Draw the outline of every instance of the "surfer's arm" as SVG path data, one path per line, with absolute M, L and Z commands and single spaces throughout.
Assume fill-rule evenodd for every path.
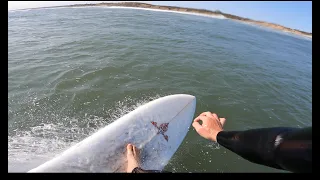
M 286 128 L 278 127 L 276 128 L 269 128 L 255 129 L 243 131 L 221 131 L 218 133 L 216 138 L 218 143 L 231 151 L 252 162 L 263 165 L 279 169 L 287 170 L 293 172 L 312 172 L 312 128 L 306 128 L 302 129 L 294 128 Z

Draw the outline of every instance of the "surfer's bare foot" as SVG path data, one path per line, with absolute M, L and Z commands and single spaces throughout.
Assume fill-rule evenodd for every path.
M 140 159 L 139 159 L 140 154 L 139 149 L 134 146 L 135 145 L 128 144 L 127 147 L 127 158 L 128 162 L 127 171 L 129 173 L 131 173 L 134 168 L 139 167 L 139 163 Z

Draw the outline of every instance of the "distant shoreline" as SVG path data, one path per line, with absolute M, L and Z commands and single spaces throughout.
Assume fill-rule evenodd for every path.
M 86 4 L 82 4 L 68 5 L 62 6 L 44 7 L 41 8 L 49 8 L 70 7 L 78 7 L 97 6 L 118 7 L 123 7 L 144 9 L 157 10 L 169 11 L 174 12 L 178 12 L 188 14 L 200 15 L 205 16 L 210 16 L 216 18 L 225 18 L 246 23 L 270 28 L 276 30 L 302 36 L 305 37 L 312 38 L 312 33 L 310 33 L 302 31 L 295 29 L 288 28 L 278 24 L 261 21 L 254 20 L 237 16 L 221 12 L 222 11 L 211 11 L 203 9 L 186 8 L 180 7 L 170 6 L 154 5 L 145 3 L 129 2 L 121 2 L 119 3 L 108 3 Z M 30 8 L 33 9 L 41 9 L 39 8 Z

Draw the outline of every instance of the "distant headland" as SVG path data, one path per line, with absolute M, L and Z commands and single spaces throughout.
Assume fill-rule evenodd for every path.
M 202 9 L 187 8 L 171 6 L 155 5 L 145 3 L 131 2 L 121 2 L 119 3 L 107 3 L 85 4 L 80 4 L 61 6 L 54 6 L 55 8 L 58 7 L 76 7 L 97 6 L 122 7 L 141 8 L 157 10 L 161 10 L 177 12 L 196 14 L 209 16 L 218 17 L 223 17 L 234 20 L 244 22 L 250 24 L 266 27 L 273 29 L 291 33 L 307 37 L 312 38 L 312 33 L 302 31 L 295 29 L 288 28 L 278 24 L 261 21 L 254 20 L 233 15 L 221 12 L 222 11 L 216 10 L 218 11 L 213 11 Z M 51 7 L 42 7 L 45 8 L 53 8 Z

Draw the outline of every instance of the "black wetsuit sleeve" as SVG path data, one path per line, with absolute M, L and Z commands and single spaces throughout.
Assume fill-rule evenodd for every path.
M 265 128 L 242 131 L 222 131 L 218 133 L 217 138 L 218 143 L 231 151 L 252 162 L 263 165 L 279 169 L 287 170 L 293 172 L 312 172 L 312 128 L 306 128 L 302 129 L 296 128 L 291 128 L 277 127 L 275 128 Z

